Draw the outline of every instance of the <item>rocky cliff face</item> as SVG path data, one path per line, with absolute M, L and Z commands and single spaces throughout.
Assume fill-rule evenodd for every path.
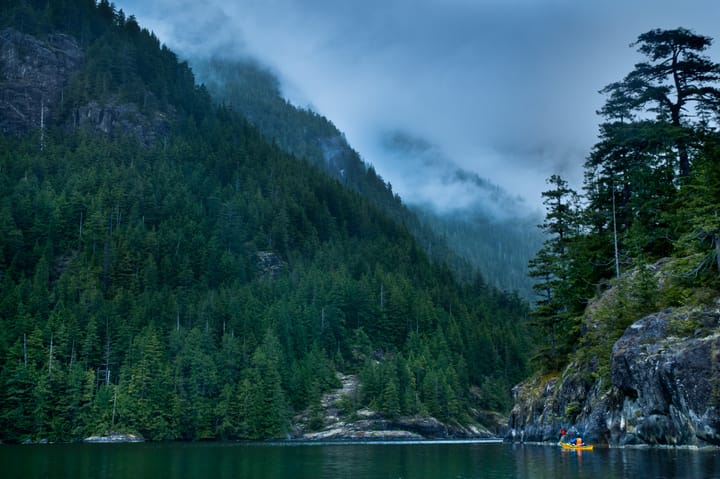
M 613 442 L 677 445 L 682 444 L 698 445 L 705 443 L 720 445 L 720 371 L 718 363 L 720 348 L 720 314 L 716 309 L 687 313 L 668 310 L 642 319 L 631 326 L 614 346 L 612 356 L 612 382 L 622 395 L 622 406 L 611 418 L 610 424 Z M 689 328 L 695 329 L 690 337 L 678 337 L 677 334 L 685 331 Z
M 89 127 L 108 136 L 134 135 L 142 143 L 146 145 L 155 143 L 167 134 L 174 112 L 143 111 L 135 104 L 113 99 L 102 101 L 91 101 L 69 111 L 65 101 L 65 90 L 74 75 L 80 71 L 83 65 L 84 53 L 74 38 L 64 34 L 50 34 L 43 40 L 8 28 L 0 32 L 0 133 L 21 134 L 40 127 L 42 122 L 45 126 L 56 125 L 63 121 L 68 128 Z
M 81 68 L 84 55 L 76 42 L 72 37 L 62 34 L 50 34 L 45 41 L 11 29 L 6 29 L 0 32 L 0 132 L 19 134 L 40 126 L 41 118 L 48 125 L 58 120 L 64 97 L 64 90 L 73 74 Z
M 717 304 L 713 307 L 668 309 L 641 319 L 630 326 L 613 346 L 610 370 L 611 384 L 605 384 L 589 371 L 579 369 L 577 363 L 571 364 L 559 377 L 535 378 L 514 388 L 515 404 L 509 422 L 510 430 L 505 439 L 512 441 L 557 441 L 560 427 L 576 429 L 587 441 L 614 446 L 643 444 L 648 445 L 688 445 L 693 446 L 720 445 L 720 309 Z
M 170 128 L 171 116 L 157 110 L 150 115 L 141 112 L 137 105 L 130 103 L 122 103 L 118 101 L 112 101 L 101 104 L 95 101 L 91 102 L 76 109 L 74 113 L 74 126 L 88 126 L 109 136 L 117 136 L 132 134 L 144 145 L 154 144 L 167 134 Z

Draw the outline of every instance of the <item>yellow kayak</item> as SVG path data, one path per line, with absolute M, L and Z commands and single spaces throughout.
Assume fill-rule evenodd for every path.
M 560 444 L 563 449 L 576 450 L 593 450 L 594 445 L 579 445 L 568 443 L 562 443 Z

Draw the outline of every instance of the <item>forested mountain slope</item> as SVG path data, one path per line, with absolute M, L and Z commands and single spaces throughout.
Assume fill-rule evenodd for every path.
M 150 33 L 105 1 L 79 0 L 53 1 L 35 0 L 4 8 L 0 16 L 0 44 L 3 88 L 0 157 L 0 439 L 9 442 L 44 438 L 61 442 L 113 430 L 139 433 L 149 439 L 253 438 L 280 437 L 293 433 L 292 415 L 317 404 L 323 392 L 336 385 L 335 371 L 360 374 L 365 385 L 354 406 L 368 405 L 388 416 L 430 414 L 445 422 L 467 423 L 478 408 L 507 409 L 510 386 L 526 375 L 526 361 L 531 339 L 525 330 L 526 305 L 515 296 L 497 292 L 480 281 L 459 284 L 445 264 L 432 261 L 406 228 L 363 196 L 270 143 L 238 114 L 213 104 L 204 88 L 196 86 L 192 71 Z M 372 185 L 378 178 L 371 168 L 356 171 Z
M 499 219 L 488 211 L 497 205 L 474 204 L 464 209 L 438 213 L 429 205 L 404 205 L 387 183 L 368 166 L 331 121 L 312 110 L 295 107 L 283 98 L 278 79 L 271 71 L 250 60 L 229 60 L 214 58 L 189 60 L 199 80 L 216 100 L 243 114 L 268 139 L 285 151 L 316 165 L 348 187 L 360 193 L 397 221 L 403 223 L 433 259 L 449 264 L 460 278 L 467 280 L 479 272 L 487 282 L 500 289 L 517 292 L 524 298 L 533 299 L 532 282 L 527 273 L 527 262 L 539 248 L 542 238 L 535 226 L 539 220 L 529 219 L 525 211 L 512 211 L 518 217 Z M 453 181 L 461 181 L 471 189 L 484 190 L 498 187 L 458 169 L 453 172 Z M 412 164 L 425 152 L 403 147 L 387 153 L 403 156 L 402 161 Z
M 535 255 L 542 243 L 544 237 L 539 231 L 534 217 L 497 218 L 486 212 L 478 204 L 478 208 L 467 208 L 454 212 L 438 213 L 430 207 L 412 207 L 422 223 L 430 226 L 432 230 L 442 238 L 452 250 L 476 268 L 491 285 L 509 292 L 513 291 L 526 300 L 533 301 L 537 298 L 533 290 L 533 280 L 529 277 L 528 261 Z

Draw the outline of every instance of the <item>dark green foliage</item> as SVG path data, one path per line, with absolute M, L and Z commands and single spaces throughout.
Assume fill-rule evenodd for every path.
M 495 218 L 490 214 L 482 211 L 475 213 L 438 214 L 415 206 L 413 209 L 423 222 L 431 226 L 434 231 L 438 232 L 453 250 L 483 273 L 482 278 L 493 286 L 508 291 L 515 291 L 522 297 L 533 301 L 536 297 L 532 287 L 533 280 L 529 277 L 527 263 L 529 258 L 533 257 L 543 242 L 543 235 L 535 229 L 538 219 L 535 215 L 527 218 Z
M 573 256 L 574 248 L 578 243 L 580 235 L 580 224 L 579 199 L 577 193 L 568 186 L 567 182 L 557 175 L 553 175 L 548 181 L 552 189 L 542 193 L 547 210 L 546 221 L 540 226 L 548 238 L 533 260 L 529 263 L 530 273 L 536 280 L 534 288 L 539 298 L 532 314 L 534 318 L 533 324 L 545 340 L 536 355 L 536 360 L 544 371 L 557 371 L 562 365 L 567 355 L 572 349 L 579 332 L 574 318 L 582 308 L 583 304 L 575 301 L 571 278 L 577 275 L 577 261 Z
M 655 113 L 657 122 L 669 124 L 672 128 L 671 137 L 677 152 L 677 169 L 680 177 L 690 175 L 691 161 L 689 149 L 695 135 L 696 128 L 707 121 L 720 100 L 720 90 L 712 85 L 720 82 L 720 66 L 701 54 L 712 44 L 712 39 L 682 28 L 672 30 L 655 29 L 640 35 L 634 45 L 647 59 L 639 64 L 623 80 L 609 85 L 602 91 L 610 96 L 601 112 L 606 118 L 635 120 L 637 114 Z
M 189 69 L 151 35 L 108 4 L 68 0 L 54 4 L 49 18 L 43 2 L 23 2 L 1 14 L 2 25 L 16 25 L 22 16 L 25 30 L 38 35 L 60 29 L 79 37 L 88 57 L 67 98 L 65 114 L 82 102 L 106 97 L 134 103 L 145 113 L 170 112 L 175 119 L 161 139 L 144 146 L 131 135 L 108 136 L 85 129 L 47 128 L 44 149 L 32 134 L 22 138 L 0 137 L 0 403 L 2 441 L 47 438 L 63 442 L 110 431 L 139 432 L 149 439 L 258 438 L 285 436 L 292 415 L 317 406 L 322 393 L 339 386 L 335 373 L 365 371 L 378 357 L 383 379 L 365 393 L 364 404 L 375 404 L 389 415 L 431 412 L 444 419 L 461 419 L 470 406 L 508 408 L 510 387 L 525 375 L 529 340 L 523 333 L 526 306 L 520 299 L 483 286 L 458 283 L 445 265 L 431 261 L 406 229 L 361 195 L 267 142 L 255 129 L 230 110 L 211 105 L 203 89 L 195 86 Z M 478 398 L 468 393 L 474 386 L 488 393 Z M 370 168 L 363 173 L 382 183 Z
M 288 414 L 287 402 L 282 384 L 280 370 L 283 364 L 280 346 L 273 332 L 269 330 L 266 335 L 263 343 L 258 348 L 253 355 L 250 368 L 246 369 L 247 382 L 243 382 L 244 387 L 242 393 L 245 397 L 242 413 L 247 437 L 255 439 L 271 437 L 282 437 L 287 430 Z
M 681 274 L 691 280 L 699 280 L 702 284 L 716 287 L 720 273 L 720 215 L 718 214 L 720 206 L 720 138 L 717 134 L 708 137 L 695 161 L 695 167 L 686 187 L 680 193 L 685 215 L 679 212 L 671 216 L 675 222 L 684 226 L 680 231 L 681 235 L 678 244 L 678 251 L 685 254 L 687 259 Z
M 368 167 L 357 152 L 352 149 L 340 131 L 326 118 L 310 110 L 293 106 L 282 97 L 279 83 L 273 73 L 250 61 L 230 61 L 214 58 L 209 60 L 194 59 L 191 63 L 200 80 L 217 101 L 240 113 L 259 130 L 264 137 L 285 151 L 312 164 L 338 179 L 341 184 L 360 193 L 389 216 L 405 225 L 431 259 L 448 264 L 457 277 L 470 281 L 481 272 L 483 277 L 494 286 L 509 291 L 518 291 L 523 298 L 533 297 L 526 267 L 527 259 L 534 254 L 542 240 L 532 226 L 536 220 L 498 219 L 485 212 L 454 214 L 439 214 L 419 206 L 406 207 L 377 173 L 372 166 Z
M 647 58 L 621 81 L 611 84 L 602 91 L 610 96 L 601 112 L 606 121 L 600 125 L 600 138 L 585 163 L 585 193 L 581 208 L 576 215 L 577 227 L 571 241 L 562 243 L 559 231 L 547 230 L 553 235 L 531 263 L 534 274 L 541 278 L 538 284 L 544 295 L 534 313 L 541 331 L 547 339 L 539 348 L 541 369 L 558 369 L 567 363 L 568 355 L 582 346 L 577 355 L 586 365 L 592 363 L 602 377 L 609 378 L 609 354 L 613 343 L 631 323 L 659 308 L 707 300 L 716 294 L 720 269 L 720 241 L 718 215 L 720 184 L 718 173 L 718 133 L 720 66 L 701 54 L 711 45 L 711 39 L 681 28 L 673 30 L 652 30 L 639 36 L 636 47 Z M 584 307 L 597 292 L 608 286 L 612 288 L 588 315 L 592 324 L 583 324 L 587 330 L 581 338 L 578 330 L 562 322 L 581 324 Z M 554 324 L 570 332 L 557 350 L 557 334 L 546 334 Z M 548 204 L 548 224 L 556 223 L 560 204 Z M 554 361 L 549 368 L 547 351 L 557 351 Z M 561 184 L 556 183 L 555 195 L 562 195 Z M 666 277 L 658 283 L 657 273 Z

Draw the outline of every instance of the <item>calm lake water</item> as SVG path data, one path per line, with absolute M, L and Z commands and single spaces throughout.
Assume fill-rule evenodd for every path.
M 0 477 L 5 479 L 24 478 L 112 478 L 116 479 L 167 478 L 205 479 L 218 478 L 306 479 L 331 478 L 553 478 L 604 478 L 643 478 L 720 478 L 720 450 L 638 450 L 600 449 L 589 452 L 562 451 L 558 447 L 461 442 L 457 443 L 331 443 L 319 444 L 296 443 L 258 444 L 236 443 L 173 443 L 0 446 Z

